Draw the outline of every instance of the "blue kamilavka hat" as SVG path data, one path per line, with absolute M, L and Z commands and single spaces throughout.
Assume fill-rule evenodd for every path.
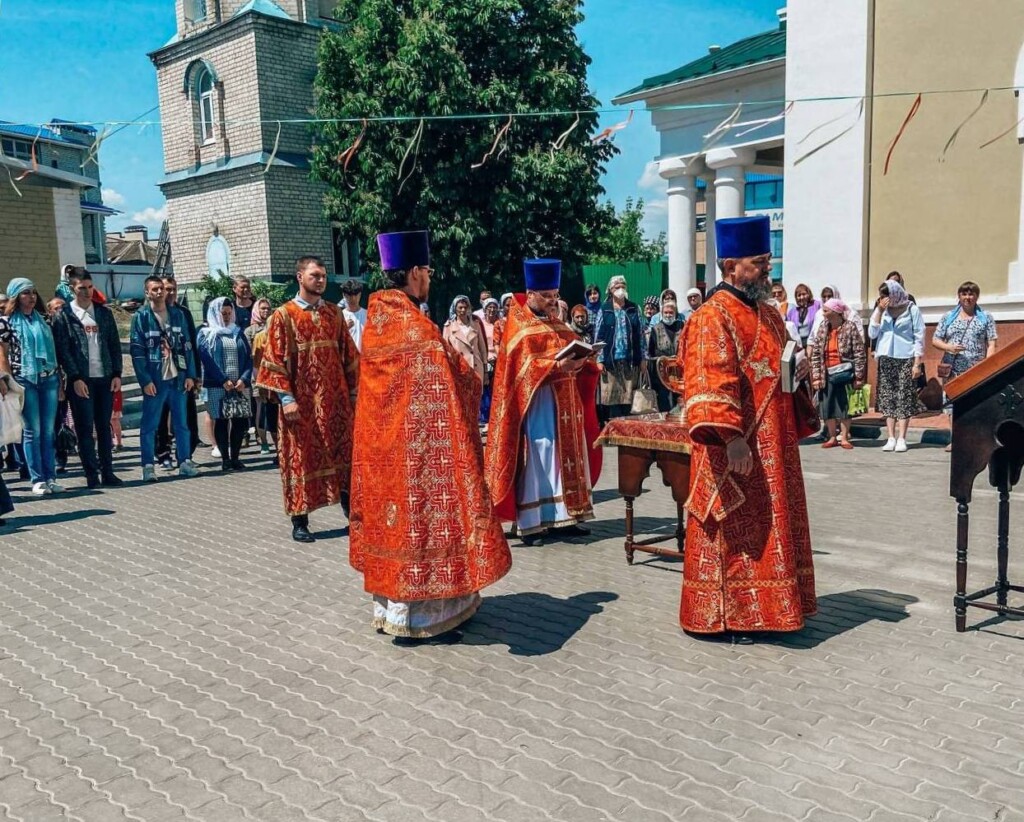
M 533 291 L 552 291 L 560 288 L 561 268 L 561 261 L 556 259 L 531 259 L 524 261 L 524 276 L 526 289 Z
M 429 236 L 427 231 L 409 231 L 380 234 L 377 239 L 381 260 L 381 266 L 384 271 L 401 270 L 407 270 L 419 266 L 429 266 L 430 262 Z
M 767 215 L 719 219 L 715 223 L 717 255 L 718 259 L 735 259 L 760 256 L 771 252 L 770 220 Z

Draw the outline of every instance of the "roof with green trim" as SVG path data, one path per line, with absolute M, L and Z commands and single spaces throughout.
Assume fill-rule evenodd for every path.
M 749 37 L 710 53 L 670 72 L 645 79 L 642 84 L 616 96 L 620 98 L 659 88 L 785 57 L 786 51 L 786 29 L 784 25 L 776 29 Z

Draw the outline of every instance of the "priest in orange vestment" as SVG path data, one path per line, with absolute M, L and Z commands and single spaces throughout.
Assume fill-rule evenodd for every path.
M 692 438 L 691 475 L 680 622 L 685 630 L 696 633 L 794 631 L 803 627 L 805 617 L 817 612 L 807 507 L 798 442 L 810 433 L 797 416 L 793 394 L 784 393 L 780 384 L 782 352 L 788 338 L 780 313 L 766 302 L 770 297 L 770 236 L 767 216 L 717 220 L 716 237 L 723 284 L 686 322 L 681 351 L 686 421 Z
M 559 318 L 560 261 L 542 259 L 525 261 L 526 294 L 516 294 L 511 301 L 494 372 L 491 416 L 486 457 L 487 482 L 499 516 L 504 520 L 514 520 L 525 544 L 533 544 L 550 530 L 557 537 L 585 535 L 590 531 L 577 523 L 593 518 L 592 487 L 601 472 L 601 449 L 592 446 L 599 433 L 595 405 L 596 385 L 600 369 L 591 357 L 556 360 L 556 354 L 567 344 L 579 339 L 571 327 Z
M 437 326 L 418 308 L 428 295 L 430 280 L 428 233 L 402 232 L 378 236 L 382 268 L 393 287 L 371 294 L 363 333 L 359 398 L 356 416 L 350 549 L 350 564 L 364 575 L 364 589 L 374 597 L 374 627 L 405 642 L 433 637 L 452 630 L 472 616 L 481 604 L 480 590 L 502 578 L 511 566 L 511 555 L 499 520 L 495 517 L 483 476 L 483 452 L 477 423 L 482 383 L 475 370 L 443 340 Z
M 279 457 L 286 512 L 292 518 L 292 538 L 300 542 L 313 542 L 308 516 L 311 511 L 340 502 L 348 514 L 354 411 L 354 393 L 357 386 L 359 356 L 339 307 L 322 299 L 327 274 L 322 260 L 309 256 L 298 259 L 295 272 L 299 285 L 298 296 L 272 312 L 255 386 L 277 392 L 281 402 Z

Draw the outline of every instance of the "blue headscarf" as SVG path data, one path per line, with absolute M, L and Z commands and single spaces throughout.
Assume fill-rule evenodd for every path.
M 450 306 L 448 321 L 453 322 L 457 319 L 456 308 L 459 302 L 464 301 L 467 303 L 467 307 L 471 309 L 471 304 L 468 297 L 464 295 L 458 295 L 453 300 Z
M 55 370 L 57 365 L 54 341 L 51 330 L 41 314 L 35 309 L 27 316 L 17 305 L 9 318 L 12 329 L 17 334 L 22 353 L 20 378 L 35 385 L 40 373 Z M 26 278 L 15 278 L 9 282 L 6 292 L 10 300 L 17 301 L 24 292 L 35 289 L 33 282 Z

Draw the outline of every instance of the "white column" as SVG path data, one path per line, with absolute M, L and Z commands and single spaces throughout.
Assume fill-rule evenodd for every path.
M 707 166 L 716 171 L 714 185 L 717 203 L 716 213 L 717 219 L 740 217 L 745 215 L 745 168 L 753 165 L 757 153 L 751 148 L 722 148 L 709 151 L 705 158 Z
M 699 160 L 687 160 L 682 157 L 659 162 L 659 175 L 668 180 L 667 201 L 668 231 L 669 285 L 681 298 L 689 288 L 695 287 L 696 281 L 696 176 L 703 168 Z
M 706 265 L 705 278 L 706 289 L 708 290 L 718 284 L 720 280 L 717 264 L 717 255 L 715 221 L 717 217 L 717 200 L 713 177 L 705 177 L 706 185 L 706 216 L 705 261 Z

